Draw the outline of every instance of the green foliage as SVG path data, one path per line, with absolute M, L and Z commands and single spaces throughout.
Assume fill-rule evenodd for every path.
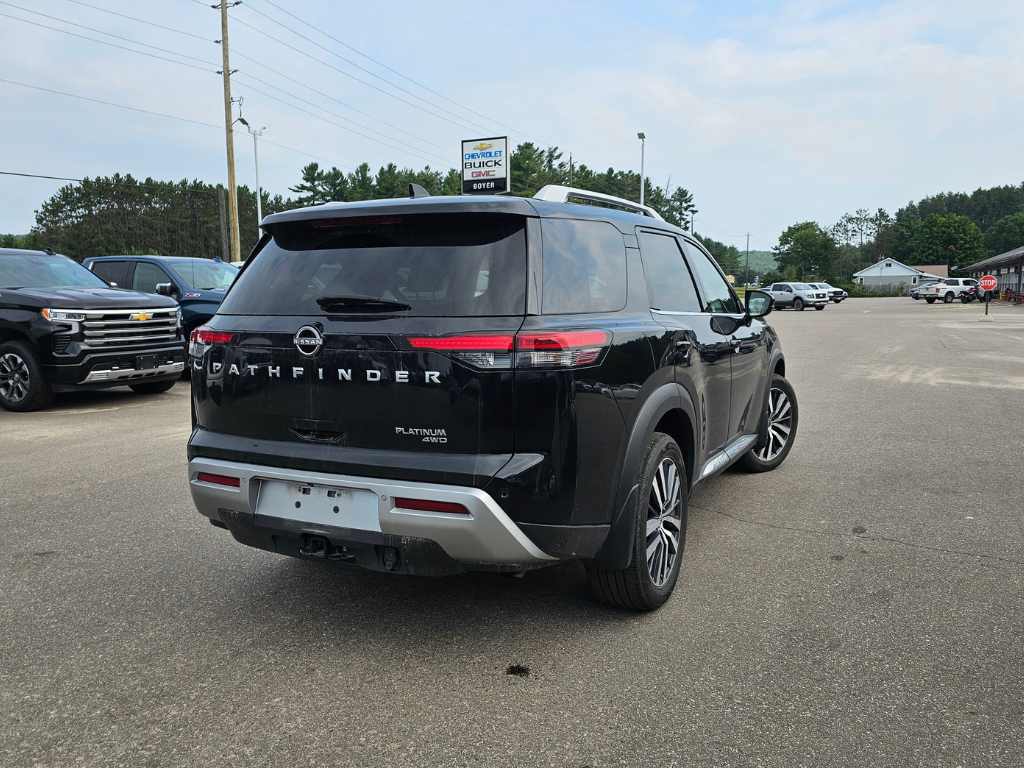
M 775 249 L 780 271 L 789 278 L 803 280 L 818 277 L 828 281 L 834 273 L 835 258 L 838 252 L 837 244 L 832 234 L 821 228 L 816 222 L 806 222 L 790 226 L 780 237 L 779 244 Z
M 922 199 L 917 206 L 919 218 L 923 220 L 933 214 L 942 216 L 953 214 L 971 219 L 983 233 L 1001 219 L 1012 214 L 1024 211 L 1024 184 L 1017 186 L 1003 186 L 977 190 L 970 194 L 949 192 L 942 193 Z
M 725 273 L 735 275 L 737 284 L 742 284 L 743 274 L 743 263 L 742 256 L 735 246 L 727 245 L 708 237 L 697 234 L 696 237 L 714 258 Z
M 998 255 L 1024 246 L 1024 212 L 1018 212 L 1002 218 L 989 228 L 985 235 L 985 247 L 990 256 Z
M 985 257 L 984 236 L 978 226 L 967 217 L 956 214 L 941 215 L 934 213 L 927 216 L 912 237 L 911 244 L 913 263 L 922 264 L 947 264 L 951 267 L 962 267 L 979 261 Z

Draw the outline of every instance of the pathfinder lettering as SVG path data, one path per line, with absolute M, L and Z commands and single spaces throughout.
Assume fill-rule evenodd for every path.
M 412 383 L 417 375 L 412 372 L 403 370 L 389 371 L 383 371 L 376 369 L 367 369 L 365 373 L 365 382 L 376 383 L 391 381 L 397 384 Z M 242 376 L 249 375 L 255 376 L 261 369 L 267 372 L 269 378 L 282 378 L 282 367 L 266 365 L 240 365 L 232 363 L 228 370 L 228 375 Z M 425 384 L 441 385 L 440 371 L 423 371 L 423 380 Z M 353 369 L 346 369 L 338 368 L 336 382 L 353 382 Z M 298 366 L 294 366 L 290 368 L 285 368 L 285 372 L 290 372 L 292 380 L 304 378 L 305 368 Z M 223 364 L 218 362 L 210 362 L 210 374 L 219 374 L 223 369 Z M 318 380 L 333 380 L 329 374 L 325 376 L 325 369 L 317 368 L 317 376 Z

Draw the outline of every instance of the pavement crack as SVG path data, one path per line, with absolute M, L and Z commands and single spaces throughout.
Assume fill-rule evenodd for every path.
M 993 555 L 947 549 L 939 547 L 915 543 L 893 538 L 822 531 L 759 521 L 742 518 L 732 514 L 715 510 L 710 510 L 691 504 L 692 508 L 705 512 L 710 512 L 747 524 L 820 536 L 838 538 L 850 536 L 857 539 L 876 542 L 885 542 L 911 548 L 961 556 L 988 559 L 1024 567 L 1024 562 L 1008 558 Z

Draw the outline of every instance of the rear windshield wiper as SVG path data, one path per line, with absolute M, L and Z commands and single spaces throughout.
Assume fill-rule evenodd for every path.
M 315 300 L 323 311 L 342 308 L 365 311 L 411 310 L 411 305 L 402 302 L 370 297 L 349 295 L 351 296 L 321 296 Z

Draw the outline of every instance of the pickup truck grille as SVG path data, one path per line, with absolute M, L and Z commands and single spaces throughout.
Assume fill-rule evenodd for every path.
M 85 312 L 86 320 L 82 322 L 84 347 L 105 349 L 135 346 L 148 346 L 177 340 L 179 332 L 177 323 L 176 308 L 162 308 L 160 309 L 138 309 L 92 310 Z
M 824 293 L 816 293 L 815 296 L 816 299 L 822 299 L 826 298 L 826 294 Z

